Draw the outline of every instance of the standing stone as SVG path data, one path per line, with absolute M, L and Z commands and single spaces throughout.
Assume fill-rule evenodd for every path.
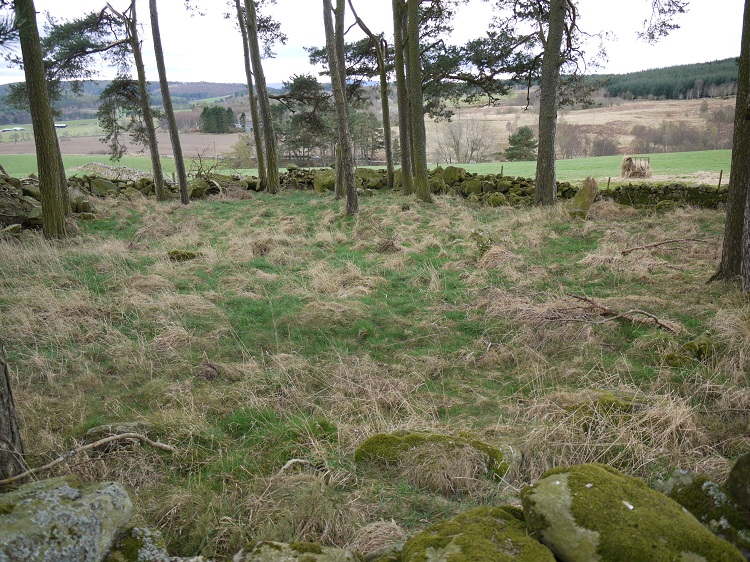
M 585 219 L 588 215 L 590 208 L 598 196 L 599 192 L 597 184 L 593 177 L 590 176 L 586 178 L 583 186 L 576 194 L 573 198 L 571 204 L 570 213 L 572 217 Z

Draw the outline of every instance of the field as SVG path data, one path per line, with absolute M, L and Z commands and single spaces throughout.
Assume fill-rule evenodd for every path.
M 173 455 L 136 444 L 92 455 L 76 454 L 51 473 L 73 473 L 86 480 L 119 480 L 127 486 L 137 505 L 138 520 L 162 530 L 173 553 L 229 559 L 247 540 L 313 541 L 368 551 L 472 506 L 517 501 L 519 489 L 551 466 L 599 461 L 652 481 L 679 467 L 722 479 L 734 458 L 750 449 L 750 309 L 735 285 L 705 284 L 719 261 L 724 212 L 683 208 L 659 215 L 600 201 L 588 220 L 571 220 L 564 208 L 484 208 L 445 196 L 428 205 L 387 191 L 361 200 L 361 214 L 348 218 L 331 195 L 289 191 L 276 196 L 243 192 L 189 205 L 98 201 L 97 220 L 79 224 L 80 233 L 66 242 L 50 242 L 31 232 L 17 241 L 0 241 L 0 337 L 4 340 L 30 466 L 40 465 L 83 441 L 86 431 L 101 424 L 127 422 L 149 423 L 151 436 L 177 447 Z M 501 481 L 488 478 L 468 456 L 383 467 L 354 461 L 355 450 L 370 436 L 399 429 L 476 438 L 510 452 L 512 468 Z M 606 317 L 573 295 L 590 298 L 620 312 L 641 310 L 660 318 L 662 326 Z M 196 250 L 195 260 L 171 261 L 169 250 Z M 645 249 L 647 243 L 678 239 L 676 243 Z

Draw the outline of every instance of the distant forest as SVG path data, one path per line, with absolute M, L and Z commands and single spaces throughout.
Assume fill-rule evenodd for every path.
M 676 66 L 617 75 L 593 75 L 589 78 L 602 85 L 610 97 L 629 99 L 688 99 L 732 96 L 736 94 L 738 66 L 736 57 L 705 63 Z M 190 109 L 193 104 L 220 97 L 245 97 L 246 87 L 242 84 L 232 84 L 201 82 L 194 83 L 172 82 L 170 88 L 175 109 Z M 106 85 L 106 81 L 92 81 L 84 84 L 84 92 L 80 96 L 67 92 L 56 105 L 60 120 L 94 119 L 99 102 L 99 95 Z M 0 85 L 0 125 L 30 123 L 31 119 L 28 112 L 8 105 L 5 98 L 8 91 L 8 85 Z M 150 85 L 153 104 L 159 107 L 162 102 L 158 82 Z
M 628 99 L 648 98 L 655 99 L 692 99 L 710 97 L 735 96 L 738 72 L 738 63 L 736 57 L 711 62 L 676 66 L 617 75 L 593 75 L 591 79 L 602 81 L 610 96 Z

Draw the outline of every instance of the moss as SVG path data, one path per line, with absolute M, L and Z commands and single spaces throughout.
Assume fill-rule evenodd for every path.
M 741 548 L 750 549 L 750 515 L 733 501 L 728 491 L 717 483 L 697 474 L 683 471 L 678 471 L 671 476 L 669 480 L 659 487 L 665 494 L 679 503 L 715 534 L 719 536 Z
M 322 554 L 323 551 L 321 545 L 317 543 L 307 542 L 293 542 L 288 545 L 291 549 L 298 553 L 303 553 Z
M 13 513 L 15 506 L 13 503 L 10 503 L 0 502 L 0 515 L 5 515 Z
M 501 562 L 505 561 L 534 562 L 555 561 L 552 552 L 527 534 L 523 512 L 518 508 L 511 506 L 498 507 L 481 507 L 459 515 L 447 521 L 435 524 L 408 540 L 404 546 L 402 558 L 404 562 L 426 562 L 432 560 L 444 560 L 448 562 Z
M 706 334 L 701 334 L 701 335 L 687 342 L 681 347 L 682 351 L 691 355 L 698 359 L 699 361 L 712 355 L 716 346 L 716 343 L 710 335 Z
M 367 439 L 355 452 L 355 463 L 370 462 L 386 465 L 395 465 L 399 463 L 406 452 L 427 444 L 439 445 L 450 448 L 462 447 L 467 445 L 481 452 L 487 456 L 487 469 L 493 475 L 501 477 L 507 472 L 508 466 L 504 459 L 502 450 L 479 440 L 461 436 L 457 437 L 434 434 L 414 432 L 396 432 L 391 434 L 378 434 Z
M 539 482 L 523 490 L 521 495 L 529 530 L 537 534 L 561 559 L 602 560 L 609 562 L 644 562 L 699 559 L 742 562 L 744 558 L 736 548 L 711 534 L 678 504 L 662 494 L 649 489 L 642 481 L 622 474 L 610 467 L 598 463 L 548 471 Z

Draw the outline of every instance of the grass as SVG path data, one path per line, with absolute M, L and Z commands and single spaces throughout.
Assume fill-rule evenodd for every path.
M 137 445 L 95 457 L 76 456 L 55 469 L 88 480 L 117 479 L 129 487 L 141 521 L 162 530 L 173 553 L 227 560 L 249 540 L 316 541 L 368 551 L 475 505 L 517 502 L 517 491 L 550 466 L 599 460 L 651 481 L 680 466 L 722 479 L 734 458 L 748 449 L 750 309 L 734 285 L 704 284 L 718 263 L 724 212 L 683 208 L 659 216 L 604 202 L 596 204 L 590 220 L 571 220 L 563 208 L 484 208 L 444 196 L 429 205 L 386 192 L 362 199 L 358 217 L 347 217 L 331 195 L 289 191 L 276 195 L 243 193 L 244 199 L 221 198 L 184 205 L 100 200 L 95 221 L 79 224 L 80 234 L 65 242 L 49 242 L 30 232 L 20 241 L 0 241 L 0 337 L 4 341 L 30 465 L 39 465 L 78 444 L 91 426 L 120 421 L 149 421 L 153 436 L 178 448 L 173 455 Z M 400 429 L 467 435 L 524 453 L 502 482 L 479 478 L 460 495 L 429 485 L 431 462 L 417 457 L 406 470 L 354 464 L 354 451 L 368 436 Z M 618 311 L 644 310 L 675 326 L 677 332 L 602 317 L 568 293 L 590 296 Z M 712 336 L 713 352 L 700 358 L 683 350 L 683 345 L 704 332 Z M 659 240 L 688 238 L 694 241 L 622 254 L 621 250 Z M 196 260 L 172 263 L 166 254 L 177 248 L 201 252 Z M 471 231 L 484 230 L 494 243 L 483 255 Z M 607 395 L 627 405 L 614 412 Z

